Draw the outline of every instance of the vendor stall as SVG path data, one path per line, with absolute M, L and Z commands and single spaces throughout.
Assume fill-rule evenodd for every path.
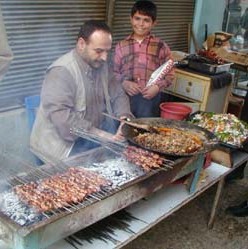
M 1 182 L 1 199 L 0 216 L 2 235 L 7 246 L 14 249 L 31 249 L 56 248 L 56 243 L 62 248 L 69 248 L 83 238 L 76 238 L 74 234 L 138 201 L 142 202 L 142 198 L 146 197 L 151 201 L 138 205 L 145 205 L 145 209 L 153 214 L 148 216 L 144 213 L 142 218 L 142 212 L 135 213 L 134 209 L 130 206 L 129 213 L 139 221 L 135 232 L 127 235 L 125 239 L 115 238 L 119 242 L 113 246 L 110 242 L 110 248 L 118 248 L 145 231 L 207 189 L 219 180 L 223 188 L 223 177 L 233 169 L 212 162 L 207 170 L 211 176 L 203 185 L 199 185 L 198 181 L 200 173 L 204 165 L 204 154 L 213 150 L 217 144 L 214 135 L 205 129 L 183 121 L 167 120 L 159 118 L 155 119 L 135 119 L 136 124 L 135 128 L 127 122 L 123 128 L 124 135 L 135 145 L 104 142 L 101 147 L 80 154 L 62 162 L 51 157 L 53 164 L 47 164 L 37 168 L 20 161 L 19 171 L 5 170 L 6 176 Z M 183 150 L 178 151 L 176 145 L 173 152 L 163 151 L 161 147 L 156 147 L 162 138 L 156 141 L 155 136 L 153 143 L 145 144 L 143 140 L 134 139 L 148 132 L 138 128 L 141 124 L 148 125 L 152 130 L 146 136 L 154 135 L 159 136 L 161 131 L 164 137 L 174 134 L 172 139 L 176 139 L 176 134 L 186 135 L 184 141 L 190 139 L 200 145 L 192 150 L 192 144 L 185 143 Z M 180 184 L 173 187 L 170 183 L 193 172 L 193 179 L 188 191 L 185 185 Z M 248 160 L 247 153 L 242 153 L 232 166 L 236 167 Z M 215 208 L 219 200 L 220 189 L 217 193 L 214 206 L 209 224 L 212 225 L 215 214 Z M 10 164 L 15 157 L 6 153 L 1 156 L 8 159 Z M 71 130 L 78 135 L 85 135 L 77 127 Z M 76 248 L 84 248 L 79 242 Z M 172 201 L 168 208 L 168 200 Z M 65 237 L 67 242 L 61 242 Z

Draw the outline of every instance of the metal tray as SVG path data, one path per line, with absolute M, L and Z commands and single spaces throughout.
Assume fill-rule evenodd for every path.
M 237 149 L 242 150 L 246 152 L 248 152 L 248 136 L 245 141 L 239 146 L 224 142 L 220 140 L 219 139 L 219 144 L 223 146 L 228 148 L 236 150 L 234 149 Z M 192 120 L 195 116 L 195 115 L 200 114 L 204 114 L 204 113 L 208 114 L 212 115 L 210 114 L 216 114 L 213 112 L 206 112 L 202 111 L 199 111 L 195 112 L 189 115 L 189 117 L 187 119 L 188 122 L 191 122 Z M 196 123 L 195 125 L 197 125 Z
M 188 131 L 200 137 L 203 142 L 203 147 L 201 150 L 191 153 L 166 153 L 159 150 L 154 150 L 152 149 L 137 143 L 134 139 L 137 135 L 143 132 L 145 132 L 133 127 L 132 127 L 127 124 L 124 124 L 122 128 L 122 132 L 129 142 L 130 143 L 137 146 L 160 154 L 163 155 L 171 157 L 184 157 L 191 156 L 199 154 L 202 154 L 212 150 L 218 145 L 218 142 L 215 135 L 207 130 L 195 125 L 188 123 L 190 122 L 175 120 L 169 120 L 161 118 L 138 118 L 140 119 L 131 120 L 141 124 L 147 124 L 154 127 L 162 127 L 175 128 L 181 130 Z
M 211 74 L 217 74 L 225 72 L 228 72 L 232 63 L 224 64 L 223 65 L 211 64 L 201 62 L 201 63 L 198 62 L 193 60 L 189 60 L 188 65 L 189 68 L 196 70 L 200 72 Z

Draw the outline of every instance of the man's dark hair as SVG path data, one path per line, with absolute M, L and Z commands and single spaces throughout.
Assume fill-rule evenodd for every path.
M 95 31 L 100 30 L 101 30 L 107 33 L 111 34 L 111 31 L 109 27 L 104 21 L 94 20 L 88 20 L 90 21 L 86 21 L 81 27 L 78 35 L 78 39 L 81 38 L 82 38 L 86 41 L 88 41 L 89 38 Z
M 156 5 L 152 2 L 148 0 L 139 0 L 137 1 L 136 1 L 131 10 L 131 17 L 133 17 L 136 12 L 140 13 L 141 14 L 148 16 L 152 18 L 153 22 L 156 21 L 157 15 L 157 9 Z

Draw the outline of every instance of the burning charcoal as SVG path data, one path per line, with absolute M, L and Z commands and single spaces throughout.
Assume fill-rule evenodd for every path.
M 117 187 L 119 187 L 133 179 L 134 179 L 143 175 L 144 175 L 144 171 L 137 166 L 134 165 L 128 162 L 123 158 L 110 158 L 112 159 L 107 159 L 106 161 L 93 164 L 91 169 L 108 179 L 113 183 L 112 187 L 113 189 Z
M 0 208 L 3 213 L 11 219 L 17 223 L 22 226 L 30 224 L 36 222 L 37 220 L 41 220 L 45 218 L 44 216 L 39 214 L 33 209 L 32 209 L 23 203 L 19 200 L 18 196 L 16 196 L 14 192 L 10 191 L 11 192 L 6 192 L 1 194 L 0 197 L 0 204 L 1 202 Z

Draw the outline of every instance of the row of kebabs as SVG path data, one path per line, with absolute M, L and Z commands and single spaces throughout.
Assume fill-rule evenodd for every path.
M 112 184 L 110 180 L 108 180 L 96 173 L 81 167 L 70 167 L 65 172 L 56 174 L 38 181 L 20 185 L 14 187 L 14 191 L 23 202 L 41 212 L 46 212 L 67 207 L 71 205 L 81 203 L 88 197 L 100 192 L 104 187 L 108 187 Z M 143 168 L 144 171 L 147 172 L 155 168 L 157 169 L 163 166 L 164 159 L 156 153 L 151 152 L 132 146 L 128 146 L 123 152 L 123 156 L 130 162 Z
M 21 200 L 41 212 L 44 212 L 65 207 L 66 207 L 72 204 L 76 204 L 83 201 L 86 197 L 96 192 L 100 191 L 102 187 L 108 187 L 112 183 L 99 175 L 95 173 L 85 169 L 77 167 L 78 168 L 72 167 L 66 171 L 62 173 L 58 173 L 52 176 L 42 179 L 38 181 L 16 186 L 14 190 Z

